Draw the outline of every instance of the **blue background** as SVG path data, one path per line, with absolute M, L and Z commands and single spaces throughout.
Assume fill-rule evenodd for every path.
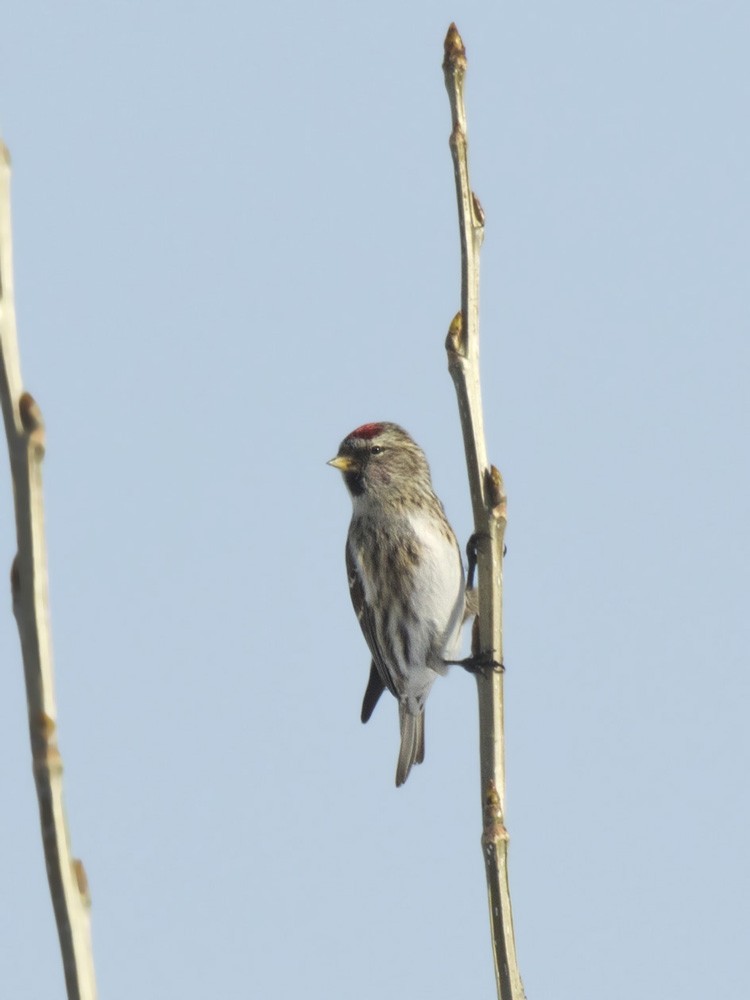
M 469 50 L 468 109 L 474 186 L 487 213 L 482 290 L 482 359 L 488 447 L 508 486 L 505 641 L 511 879 L 520 965 L 530 999 L 745 998 L 750 994 L 748 808 L 748 340 L 750 7 L 728 0 L 457 2 L 276 4 L 10 1 L 0 35 L 0 129 L 12 153 L 16 291 L 24 379 L 47 418 L 46 501 L 60 737 L 73 848 L 89 872 L 99 993 L 110 1000 L 225 997 L 492 997 L 494 989 L 481 858 L 475 687 L 460 670 L 435 684 L 427 715 L 427 761 L 396 791 L 397 710 L 385 701 L 366 729 L 358 721 L 369 658 L 349 603 L 342 555 L 350 505 L 339 476 L 324 465 L 346 433 L 365 420 L 398 420 L 428 452 L 436 486 L 461 539 L 472 529 L 458 419 L 442 343 L 458 304 L 459 258 L 441 41 L 455 18 Z M 35 1000 L 63 996 L 62 974 L 41 852 L 18 643 L 8 595 L 0 622 L 0 788 L 3 794 L 0 982 L 4 996 Z M 5 462 L 0 465 L 0 565 L 14 554 L 11 486 Z

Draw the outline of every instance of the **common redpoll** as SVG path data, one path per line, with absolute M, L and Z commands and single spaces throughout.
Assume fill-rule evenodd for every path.
M 373 659 L 362 708 L 362 722 L 367 722 L 386 687 L 398 700 L 401 741 L 395 785 L 403 785 L 413 765 L 424 760 L 424 704 L 437 674 L 445 674 L 459 638 L 465 603 L 463 567 L 458 543 L 433 488 L 427 458 L 405 430 L 393 423 L 369 423 L 358 428 L 342 441 L 337 456 L 328 463 L 341 471 L 354 506 L 346 544 L 346 566 L 353 605 Z

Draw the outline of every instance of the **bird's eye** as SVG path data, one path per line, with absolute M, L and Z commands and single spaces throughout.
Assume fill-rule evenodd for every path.
M 385 451 L 383 447 L 377 445 L 373 445 L 370 449 L 370 453 L 373 455 L 378 455 Z

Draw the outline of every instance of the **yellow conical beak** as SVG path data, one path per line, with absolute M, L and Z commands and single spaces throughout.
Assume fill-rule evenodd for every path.
M 344 456 L 337 456 L 327 462 L 327 464 L 343 472 L 351 470 L 355 463 L 352 459 Z

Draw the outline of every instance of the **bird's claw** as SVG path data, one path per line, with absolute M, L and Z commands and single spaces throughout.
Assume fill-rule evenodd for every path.
M 457 665 L 463 667 L 468 673 L 485 675 L 491 671 L 504 672 L 505 668 L 504 664 L 498 661 L 490 654 L 477 654 L 465 658 L 461 660 L 449 661 L 445 662 L 450 665 Z

